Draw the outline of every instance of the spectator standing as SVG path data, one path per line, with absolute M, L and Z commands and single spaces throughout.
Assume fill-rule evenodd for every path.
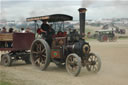
M 8 48 L 12 48 L 12 41 L 8 41 L 7 44 L 8 44 Z M 9 33 L 13 33 L 13 28 L 9 28 Z
M 0 29 L 0 34 L 1 32 L 1 27 Z M 0 48 L 1 46 L 1 41 L 0 43 Z
M 0 42 L 1 46 L 0 47 L 5 48 L 6 46 L 6 42 L 4 41 L 2 41 Z M 3 27 L 1 33 L 7 33 L 6 29 L 7 28 Z
M 9 28 L 9 33 L 13 33 L 13 28 Z
M 30 28 L 26 28 L 26 31 L 24 32 L 29 33 L 31 32 Z
M 7 33 L 6 29 L 7 28 L 3 27 L 1 33 Z
M 21 28 L 21 33 L 25 33 L 25 32 L 24 28 Z

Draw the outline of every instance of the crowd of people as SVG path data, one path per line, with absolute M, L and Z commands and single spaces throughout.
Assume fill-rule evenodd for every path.
M 7 30 L 4 26 L 2 29 L 0 27 L 0 33 L 9 33 L 18 32 L 23 33 L 27 33 L 31 32 L 30 28 L 25 28 L 27 29 L 22 28 L 18 31 L 13 29 L 14 28 L 9 28 L 7 32 Z

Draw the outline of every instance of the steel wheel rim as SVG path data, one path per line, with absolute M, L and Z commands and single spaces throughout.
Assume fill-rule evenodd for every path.
M 91 54 L 88 59 L 87 69 L 92 72 L 98 72 L 99 71 L 101 66 L 101 62 L 99 58 L 99 57 L 94 54 Z
M 70 55 L 67 60 L 66 67 L 69 73 L 71 73 L 75 75 L 78 71 L 79 69 L 79 65 L 78 58 L 74 57 L 76 56 Z

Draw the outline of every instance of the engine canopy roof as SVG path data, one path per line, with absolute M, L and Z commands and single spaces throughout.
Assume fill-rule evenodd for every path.
M 35 21 L 39 20 L 43 21 L 54 22 L 64 21 L 68 21 L 73 20 L 73 17 L 69 15 L 63 14 L 52 14 L 54 15 L 41 16 L 34 17 L 26 18 L 26 21 L 29 21 L 27 22 L 31 21 Z

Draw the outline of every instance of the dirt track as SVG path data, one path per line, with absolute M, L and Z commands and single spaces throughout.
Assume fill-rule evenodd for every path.
M 6 67 L 0 66 L 0 71 L 4 71 L 6 74 L 8 80 L 10 80 L 18 85 L 128 85 L 128 46 L 128 40 L 119 40 L 116 42 L 100 43 L 97 41 L 90 41 L 91 47 L 92 47 L 92 51 L 101 56 L 102 64 L 101 71 L 97 74 L 95 74 L 87 72 L 86 68 L 84 68 L 82 69 L 80 74 L 78 77 L 74 77 L 70 75 L 66 72 L 65 68 L 61 68 L 55 67 L 57 66 L 52 63 L 51 63 L 47 70 L 48 71 L 41 71 L 38 69 L 37 69 L 31 65 L 25 65 L 24 62 L 20 63 L 18 63 L 15 65 L 11 67 Z M 1 76 L 0 79 L 2 78 Z

